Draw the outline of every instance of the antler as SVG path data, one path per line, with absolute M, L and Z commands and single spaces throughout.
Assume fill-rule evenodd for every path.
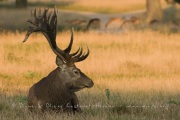
M 43 34 L 46 38 L 47 39 L 50 46 L 53 51 L 57 56 L 59 58 L 65 63 L 68 65 L 74 65 L 75 62 L 79 62 L 85 60 L 88 56 L 90 52 L 87 46 L 87 53 L 83 54 L 83 48 L 79 47 L 79 49 L 74 53 L 70 54 L 71 48 L 72 48 L 73 40 L 73 29 L 71 29 L 71 39 L 69 44 L 67 48 L 63 50 L 59 49 L 56 43 L 56 36 L 57 30 L 56 32 L 57 20 L 57 12 L 56 7 L 53 12 L 53 15 L 50 14 L 52 14 L 52 10 L 48 15 L 48 9 L 45 9 L 41 15 L 41 11 L 39 9 L 39 13 L 37 17 L 36 8 L 35 10 L 31 12 L 32 19 L 28 19 L 27 23 L 28 22 L 34 26 L 32 27 L 31 25 L 29 28 L 29 30 L 28 30 L 24 40 L 22 41 L 24 42 L 27 40 L 31 33 L 32 34 L 34 32 L 39 32 L 39 31 L 43 33 Z

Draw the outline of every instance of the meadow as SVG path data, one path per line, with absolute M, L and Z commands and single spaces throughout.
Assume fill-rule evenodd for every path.
M 33 34 L 26 43 L 22 43 L 26 32 L 1 32 L 0 35 L 0 84 L 0 120 L 8 120 L 12 119 L 17 120 L 26 119 L 30 120 L 47 119 L 52 119 L 56 120 L 60 119 L 75 120 L 83 119 L 92 120 L 117 120 L 121 119 L 125 120 L 129 119 L 138 120 L 176 120 L 180 119 L 180 55 L 180 34 L 176 33 L 163 32 L 158 32 L 151 29 L 144 29 L 146 30 L 129 31 L 120 34 L 100 33 L 91 31 L 86 33 L 80 32 L 75 32 L 73 51 L 77 49 L 79 45 L 89 46 L 90 50 L 90 55 L 85 61 L 75 64 L 95 82 L 94 88 L 87 89 L 77 92 L 83 112 L 82 114 L 70 115 L 64 114 L 46 113 L 43 115 L 32 114 L 27 110 L 26 106 L 28 90 L 31 86 L 56 68 L 55 61 L 55 56 L 42 34 Z M 61 48 L 65 48 L 69 42 L 70 36 L 70 31 L 57 33 L 57 40 L 58 44 Z

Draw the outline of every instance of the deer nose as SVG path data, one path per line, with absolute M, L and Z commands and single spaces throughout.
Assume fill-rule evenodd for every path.
M 94 85 L 94 82 L 92 80 L 91 82 L 91 87 L 95 86 Z
M 93 87 L 94 83 L 91 79 L 90 82 L 85 86 L 88 88 L 89 88 Z

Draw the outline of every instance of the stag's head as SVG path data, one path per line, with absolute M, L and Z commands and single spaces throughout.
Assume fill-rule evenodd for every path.
M 57 11 L 55 8 L 54 11 L 48 12 L 48 9 L 45 9 L 42 14 L 40 10 L 39 11 L 38 15 L 37 16 L 36 9 L 31 13 L 32 18 L 27 21 L 28 22 L 34 26 L 30 26 L 25 38 L 23 42 L 24 42 L 27 40 L 31 33 L 36 32 L 42 32 L 44 36 L 45 36 L 49 43 L 51 48 L 56 55 L 57 55 L 56 59 L 56 63 L 58 67 L 58 75 L 62 77 L 59 77 L 63 79 L 59 80 L 61 83 L 61 85 L 66 85 L 69 91 L 71 92 L 75 92 L 84 88 L 89 88 L 93 86 L 93 81 L 82 72 L 75 66 L 75 63 L 78 62 L 85 60 L 88 56 L 90 52 L 88 48 L 86 53 L 83 53 L 83 48 L 80 47 L 76 52 L 72 53 L 71 52 L 73 41 L 73 28 L 71 31 L 71 39 L 69 44 L 67 48 L 63 50 L 58 47 L 56 43 L 56 37 L 57 15 Z

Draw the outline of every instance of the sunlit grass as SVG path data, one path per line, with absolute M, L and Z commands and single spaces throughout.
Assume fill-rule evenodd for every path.
M 81 69 L 85 73 L 94 80 L 95 86 L 92 88 L 83 90 L 77 93 L 80 101 L 80 104 L 86 106 L 90 104 L 95 106 L 93 107 L 82 107 L 83 111 L 83 114 L 74 116 L 69 116 L 65 114 L 58 115 L 56 114 L 45 114 L 43 118 L 50 119 L 58 119 L 58 117 L 62 117 L 65 119 L 85 119 L 121 119 L 134 119 L 147 118 L 156 120 L 159 119 L 176 119 L 180 118 L 179 112 L 179 106 L 173 104 L 169 104 L 170 101 L 180 102 L 180 61 L 180 40 L 179 42 L 180 35 L 178 34 L 159 33 L 151 30 L 146 30 L 142 31 L 130 31 L 126 33 L 118 34 L 101 33 L 101 34 L 92 32 L 86 33 L 75 33 L 73 52 L 81 45 L 88 45 L 91 52 L 89 57 L 84 62 L 77 63 L 77 67 Z M 29 88 L 36 82 L 47 75 L 51 71 L 56 68 L 55 61 L 55 56 L 42 34 L 35 34 L 30 37 L 26 43 L 22 43 L 25 33 L 16 32 L 16 33 L 9 32 L 0 34 L 1 45 L 0 50 L 0 91 L 1 97 L 0 103 L 1 119 L 33 119 L 33 115 L 28 112 L 26 108 L 21 106 L 21 104 L 26 104 L 26 98 Z M 57 41 L 60 47 L 64 49 L 69 42 L 70 36 L 70 32 L 64 32 L 57 35 Z M 103 108 L 98 106 L 112 105 L 112 108 Z M 35 118 L 39 119 L 43 117 L 36 115 Z M 107 89 L 109 90 L 108 97 L 107 96 Z M 151 105 L 151 108 L 146 107 Z M 132 106 L 137 106 L 133 108 Z

